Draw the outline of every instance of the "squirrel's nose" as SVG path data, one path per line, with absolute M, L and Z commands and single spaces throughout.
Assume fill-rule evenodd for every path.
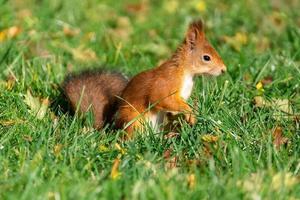
M 221 70 L 222 73 L 225 73 L 227 70 L 225 65 L 224 64 Z

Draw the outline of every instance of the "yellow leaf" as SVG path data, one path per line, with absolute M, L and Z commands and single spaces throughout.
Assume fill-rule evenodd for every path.
M 295 185 L 299 183 L 299 179 L 298 181 L 297 177 L 293 176 L 293 174 L 289 172 L 287 173 L 283 172 L 279 172 L 273 176 L 271 186 L 273 190 L 280 190 L 281 188 L 285 188 L 290 189 Z
M 196 10 L 200 12 L 205 12 L 206 10 L 206 3 L 205 2 L 201 0 L 202 1 L 199 1 L 196 5 Z
M 48 109 L 49 103 L 49 102 L 48 98 L 42 100 L 42 103 L 38 97 L 33 97 L 30 91 L 28 89 L 26 95 L 24 95 L 24 102 L 28 105 L 29 109 L 29 113 L 35 116 L 39 119 L 43 119 Z
M 120 40 L 124 42 L 128 40 L 133 31 L 131 23 L 129 18 L 127 17 L 118 17 L 116 21 L 117 26 L 115 28 L 111 29 L 108 30 L 108 34 L 115 40 L 120 41 Z
M 202 136 L 202 140 L 206 142 L 213 143 L 218 141 L 219 137 L 218 136 L 214 136 L 210 134 L 206 134 Z
M 14 120 L 2 120 L 0 121 L 0 125 L 4 126 L 8 126 L 16 124 L 24 123 L 25 121 L 18 119 Z
M 40 98 L 35 97 L 34 98 L 29 90 L 27 90 L 27 92 L 25 96 L 23 97 L 25 97 L 24 101 L 28 106 L 30 110 L 29 111 L 30 113 L 34 115 L 38 112 L 41 105 L 39 99 Z
M 71 52 L 75 60 L 82 62 L 97 61 L 97 59 L 98 59 L 96 54 L 93 50 L 88 48 L 83 48 L 81 45 L 80 47 L 73 49 L 71 49 Z
M 248 35 L 247 37 L 246 33 L 241 32 L 237 32 L 234 36 L 225 36 L 223 37 L 224 41 L 233 47 L 236 51 L 240 51 L 242 46 L 247 44 L 248 40 Z
M 262 82 L 258 82 L 256 85 L 256 89 L 258 90 L 262 90 L 263 89 L 263 85 Z
M 21 33 L 21 28 L 16 26 L 11 26 L 13 27 L 10 27 L 1 31 L 0 32 L 0 42 L 2 42 L 6 40 L 7 39 L 15 38 L 17 36 Z
M 99 148 L 98 148 L 100 152 L 105 152 L 109 151 L 109 148 L 104 145 L 100 145 Z
M 43 119 L 46 114 L 49 104 L 49 100 L 50 99 L 46 98 L 42 100 L 41 106 L 38 111 L 36 115 L 38 119 Z
M 120 160 L 119 158 L 116 158 L 114 161 L 111 171 L 110 176 L 113 180 L 114 179 L 118 178 L 121 174 L 118 169 L 119 168 Z
M 7 35 L 9 38 L 13 38 L 17 36 L 21 33 L 21 28 L 16 26 L 13 26 L 7 29 Z
M 59 156 L 63 147 L 63 145 L 62 144 L 58 144 L 56 145 L 55 145 L 53 150 L 53 154 L 57 157 Z
M 176 12 L 178 8 L 178 4 L 179 4 L 177 0 L 171 0 L 169 1 L 165 1 L 164 5 L 163 6 L 165 10 L 169 13 L 174 13 Z
M 196 183 L 196 178 L 195 174 L 190 174 L 189 176 L 188 174 L 187 180 L 189 188 L 191 188 L 191 189 L 195 187 Z
M 124 150 L 118 143 L 115 143 L 115 148 L 120 151 L 120 152 L 123 156 L 126 152 L 126 150 Z

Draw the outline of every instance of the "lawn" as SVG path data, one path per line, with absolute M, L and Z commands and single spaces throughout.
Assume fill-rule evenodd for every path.
M 238 1 L 226 0 L 142 0 L 138 1 L 102 0 L 0 0 L 0 199 L 188 199 L 300 199 L 300 2 L 296 0 L 264 0 L 260 1 L 244 0 Z M 200 18 L 204 20 L 207 36 L 222 57 L 228 68 L 227 73 L 217 78 L 199 76 L 189 102 L 193 105 L 198 121 L 193 128 L 180 119 L 182 126 L 176 133 L 155 133 L 150 129 L 128 141 L 121 140 L 121 132 L 108 128 L 98 131 L 91 128 L 91 115 L 81 116 L 65 113 L 62 108 L 63 100 L 60 96 L 60 84 L 68 73 L 95 68 L 119 71 L 130 77 L 143 70 L 152 68 L 168 58 L 182 40 L 189 21 Z

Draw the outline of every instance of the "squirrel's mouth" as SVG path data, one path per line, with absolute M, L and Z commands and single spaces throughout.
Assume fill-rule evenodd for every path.
M 206 72 L 201 75 L 208 76 L 218 76 L 224 73 L 223 72 L 222 70 L 211 70 L 213 71 Z

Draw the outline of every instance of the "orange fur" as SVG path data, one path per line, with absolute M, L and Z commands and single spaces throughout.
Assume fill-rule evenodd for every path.
M 218 54 L 206 39 L 201 21 L 197 21 L 190 24 L 184 41 L 175 52 L 172 57 L 161 65 L 153 69 L 142 72 L 132 78 L 125 88 L 122 93 L 122 101 L 119 108 L 116 122 L 117 128 L 124 128 L 130 138 L 135 129 L 141 129 L 144 122 L 148 122 L 152 116 L 158 115 L 160 112 L 185 113 L 185 120 L 192 125 L 196 122 L 196 120 L 191 108 L 186 102 L 182 95 L 183 93 L 189 95 L 189 91 L 181 91 L 184 89 L 193 89 L 191 88 L 186 88 L 189 84 L 185 85 L 185 77 L 193 77 L 197 75 L 212 75 L 216 76 L 226 71 L 226 67 Z M 209 56 L 211 60 L 207 62 L 203 57 L 204 55 Z

